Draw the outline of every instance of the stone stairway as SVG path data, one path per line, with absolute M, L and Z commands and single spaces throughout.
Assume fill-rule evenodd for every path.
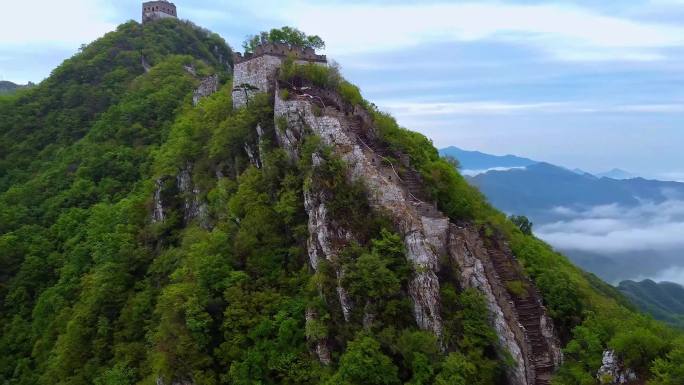
M 543 334 L 549 330 L 541 324 L 546 317 L 540 294 L 532 283 L 525 275 L 512 253 L 505 244 L 481 233 L 481 239 L 489 239 L 493 244 L 484 246 L 491 263 L 486 269 L 492 273 L 491 281 L 508 288 L 507 283 L 518 282 L 523 284 L 524 292 L 507 289 L 499 291 L 507 303 L 510 299 L 512 319 L 505 321 L 515 329 L 515 339 L 523 351 L 527 371 L 528 385 L 550 385 L 552 375 L 560 358 L 554 356 L 553 344 Z M 312 87 L 306 89 L 306 94 L 296 95 L 303 100 L 307 100 L 321 109 L 324 114 L 338 119 L 343 128 L 352 138 L 370 157 L 370 162 L 381 171 L 383 175 L 397 181 L 404 190 L 409 201 L 420 217 L 446 218 L 433 204 L 428 203 L 427 194 L 420 174 L 409 166 L 407 162 L 394 159 L 403 159 L 401 154 L 394 151 L 382 141 L 378 140 L 371 127 L 349 107 L 342 102 Z
M 498 247 L 488 247 L 488 254 L 500 281 L 505 285 L 511 282 L 522 282 L 525 286 L 525 293 L 513 293 L 509 291 L 520 323 L 523 327 L 529 349 L 531 361 L 534 367 L 535 377 L 534 385 L 549 385 L 555 367 L 549 345 L 542 332 L 541 320 L 544 315 L 544 310 L 541 303 L 541 297 L 532 284 L 520 271 L 516 262 L 509 253 L 505 253 Z
M 426 202 L 422 179 L 418 172 L 410 168 L 397 169 L 395 165 L 388 165 L 399 178 L 401 184 L 409 194 L 409 198 L 413 201 L 413 204 L 420 216 L 430 217 L 435 218 L 443 216 L 433 204 Z M 397 154 L 393 153 L 391 149 L 368 135 L 368 131 L 364 129 L 362 120 L 356 116 L 344 117 L 347 122 L 347 129 L 352 132 L 361 146 L 368 149 L 381 158 L 396 158 Z

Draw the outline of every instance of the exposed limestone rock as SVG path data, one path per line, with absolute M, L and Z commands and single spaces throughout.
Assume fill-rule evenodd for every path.
M 151 218 L 153 223 L 164 221 L 165 217 L 164 208 L 162 200 L 162 192 L 164 187 L 164 183 L 163 178 L 158 178 L 155 183 L 155 189 L 153 201 L 153 209 Z
M 146 74 L 147 73 L 150 71 L 151 67 L 147 61 L 146 60 L 144 56 L 141 56 L 141 64 Z
M 189 224 L 193 219 L 198 219 L 200 226 L 206 229 L 211 228 L 208 209 L 206 202 L 200 197 L 201 193 L 198 187 L 193 185 L 191 174 L 192 168 L 192 164 L 188 163 L 179 173 L 176 178 L 178 190 L 181 195 L 183 200 L 184 220 L 184 224 Z
M 447 249 L 448 239 L 449 221 L 447 217 L 433 217 L 421 216 L 422 227 L 423 227 L 425 234 L 427 243 L 432 247 L 436 255 L 447 255 Z
M 341 283 L 344 273 L 341 269 L 337 261 L 337 257 L 341 249 L 353 239 L 351 232 L 335 224 L 333 220 L 329 218 L 325 194 L 323 191 L 314 191 L 304 190 L 304 205 L 309 217 L 308 222 L 308 229 L 309 237 L 307 241 L 307 250 L 310 263 L 313 269 L 317 271 L 320 259 L 324 259 L 330 262 L 335 271 L 337 279 L 337 289 L 338 298 L 345 321 L 349 321 L 351 311 L 352 307 L 352 303 L 346 290 L 342 287 Z M 321 163 L 321 157 L 314 153 L 313 158 L 314 165 Z
M 533 375 L 527 365 L 523 351 L 523 343 L 524 337 L 520 325 L 516 322 L 511 302 L 506 300 L 505 289 L 499 285 L 494 286 L 487 274 L 483 262 L 488 257 L 477 233 L 471 229 L 451 224 L 449 234 L 448 251 L 451 258 L 460 268 L 460 282 L 462 287 L 478 289 L 485 297 L 490 314 L 490 321 L 497 334 L 500 346 L 509 353 L 515 365 L 508 368 L 508 378 L 512 385 L 525 385 L 533 383 L 528 381 Z
M 197 105 L 202 98 L 209 96 L 218 91 L 219 82 L 218 75 L 214 73 L 214 75 L 209 76 L 202 79 L 198 88 L 194 90 L 193 95 L 193 105 Z
M 516 365 L 508 369 L 509 381 L 514 384 L 543 385 L 549 384 L 552 372 L 559 366 L 562 360 L 560 344 L 556 336 L 552 322 L 541 303 L 541 297 L 530 280 L 525 277 L 513 255 L 506 245 L 494 239 L 488 239 L 485 245 L 482 235 L 471 225 L 456 226 L 452 223 L 449 234 L 449 256 L 460 268 L 460 278 L 462 287 L 477 288 L 486 297 L 492 324 L 497 333 L 500 346 L 510 353 Z M 527 287 L 527 295 L 520 297 L 511 295 L 505 285 L 510 281 L 524 282 Z
M 605 350 L 603 353 L 602 364 L 597 373 L 597 378 L 601 384 L 626 384 L 637 379 L 636 375 L 632 369 L 625 368 L 624 364 L 613 350 Z
M 433 245 L 440 238 L 445 239 L 445 235 L 439 236 L 430 230 L 425 231 L 420 214 L 405 188 L 401 185 L 399 176 L 386 166 L 381 166 L 372 150 L 362 147 L 348 129 L 349 123 L 343 115 L 324 114 L 320 116 L 313 115 L 310 102 L 303 100 L 281 100 L 276 91 L 274 113 L 277 126 L 277 138 L 279 145 L 286 149 L 293 159 L 298 158 L 300 141 L 303 134 L 309 130 L 320 137 L 324 143 L 332 148 L 350 167 L 350 179 L 364 181 L 372 194 L 369 198 L 371 205 L 388 213 L 394 218 L 397 230 L 403 237 L 408 259 L 412 262 L 415 268 L 414 277 L 408 287 L 413 304 L 415 320 L 422 329 L 431 331 L 440 338 L 442 333 L 439 298 L 439 282 L 436 274 L 439 264 L 435 250 L 440 248 Z M 317 231 L 315 227 L 309 231 Z
M 295 96 L 283 101 L 278 94 L 278 87 L 273 87 L 275 91 L 274 115 L 277 126 L 276 136 L 279 145 L 285 149 L 293 161 L 298 160 L 302 136 L 311 133 L 316 135 L 349 165 L 349 179 L 362 180 L 368 188 L 370 205 L 393 218 L 395 228 L 403 238 L 408 260 L 414 265 L 414 274 L 409 286 L 416 322 L 422 329 L 431 331 L 441 338 L 442 328 L 440 314 L 438 268 L 440 255 L 448 255 L 461 269 L 461 285 L 478 289 L 485 296 L 491 317 L 491 323 L 497 333 L 502 354 L 510 354 L 514 363 L 508 370 L 509 382 L 513 385 L 545 385 L 550 383 L 551 373 L 563 360 L 552 322 L 541 303 L 541 297 L 524 273 L 507 246 L 499 244 L 484 246 L 481 235 L 472 227 L 454 225 L 433 205 L 420 200 L 420 176 L 409 171 L 401 177 L 387 160 L 382 148 L 373 142 L 374 133 L 372 127 L 364 126 L 371 117 L 350 112 L 345 108 L 324 107 L 321 114 L 313 114 L 311 98 Z M 311 239 L 329 238 L 329 229 L 325 228 L 326 217 L 316 210 L 306 209 L 317 225 L 310 224 Z M 510 280 L 520 280 L 529 286 L 530 296 L 523 299 L 511 296 L 504 284 Z M 311 242 L 309 246 L 310 259 L 313 267 L 322 249 L 321 242 Z M 364 312 L 364 323 L 372 323 L 372 314 Z M 409 159 L 399 156 L 403 165 L 409 168 Z
M 258 151 L 257 158 L 259 163 L 263 165 L 263 163 L 264 159 L 262 157 L 265 152 L 264 149 L 264 132 L 260 124 L 257 124 L 256 128 L 255 129 L 257 133 L 258 143 L 257 147 Z
M 194 66 L 190 65 L 184 65 L 183 67 L 185 71 L 189 73 L 194 76 L 197 76 L 196 70 L 195 70 Z
M 261 168 L 260 156 L 259 158 L 259 153 L 252 148 L 249 144 L 245 143 L 243 147 L 249 159 L 251 164 L 257 168 Z

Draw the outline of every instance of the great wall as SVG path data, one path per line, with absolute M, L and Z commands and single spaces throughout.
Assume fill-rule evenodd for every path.
M 278 72 L 286 58 L 291 58 L 298 64 L 328 65 L 326 55 L 317 55 L 313 49 L 269 43 L 257 46 L 253 52 L 234 55 L 232 100 L 234 110 L 243 107 L 258 93 L 270 93 L 274 104 L 274 118 L 276 125 L 285 122 L 286 126 L 276 129 L 277 143 L 287 151 L 292 159 L 298 159 L 302 138 L 309 133 L 316 135 L 350 166 L 349 179 L 363 181 L 368 189 L 371 206 L 391 215 L 397 232 L 402 235 L 408 258 L 414 266 L 414 274 L 409 286 L 409 293 L 413 304 L 415 321 L 421 329 L 432 331 L 440 340 L 443 334 L 439 290 L 440 257 L 445 256 L 459 268 L 459 283 L 464 288 L 475 288 L 485 296 L 490 315 L 490 322 L 497 334 L 502 358 L 510 357 L 514 363 L 506 370 L 510 385 L 549 385 L 552 373 L 562 362 L 560 344 L 539 292 L 525 274 L 505 241 L 496 236 L 486 235 L 473 224 L 451 220 L 428 199 L 419 173 L 411 167 L 408 155 L 390 149 L 378 138 L 371 115 L 361 106 L 348 104 L 336 92 L 309 85 L 298 87 L 278 81 Z M 310 190 L 304 192 L 305 208 L 309 216 L 309 238 L 307 244 L 310 265 L 315 271 L 321 258 L 334 262 L 342 248 L 353 240 L 353 232 L 340 226 L 329 216 L 325 192 Z M 193 164 L 189 164 L 175 179 L 175 187 L 181 194 L 185 223 L 198 217 L 203 227 L 210 227 L 205 208 L 199 200 L 199 191 L 190 184 L 188 176 Z M 175 16 L 175 6 L 165 1 L 156 1 L 143 4 L 143 21 Z M 193 96 L 193 104 L 218 90 L 218 78 L 204 78 Z M 163 190 L 165 182 L 161 179 L 157 181 L 152 219 L 158 221 L 164 218 Z M 340 283 L 343 272 L 338 270 L 337 301 L 346 319 L 352 307 L 361 305 L 352 303 Z M 318 340 L 315 351 L 323 364 L 331 363 L 330 350 L 326 340 Z M 259 151 L 244 145 L 253 165 L 260 166 Z M 522 284 L 524 292 L 513 292 L 510 288 L 511 283 Z M 309 322 L 317 317 L 315 311 L 308 309 L 305 317 Z M 314 165 L 321 162 L 321 157 L 314 153 Z M 365 314 L 364 319 L 372 319 L 373 314 Z M 289 91 L 286 97 L 281 90 Z
M 294 158 L 298 156 L 302 139 L 308 130 L 322 138 L 350 167 L 349 178 L 363 181 L 367 186 L 372 206 L 391 214 L 398 232 L 403 236 L 408 258 L 416 268 L 409 288 L 416 322 L 422 329 L 429 330 L 441 338 L 442 331 L 439 297 L 439 256 L 446 255 L 459 266 L 461 286 L 479 289 L 487 300 L 492 325 L 497 333 L 500 345 L 516 362 L 507 372 L 512 385 L 549 385 L 553 371 L 562 363 L 560 344 L 539 293 L 525 274 L 505 242 L 495 236 L 487 236 L 471 224 L 452 221 L 427 200 L 419 173 L 411 167 L 406 154 L 393 152 L 379 140 L 369 113 L 359 106 L 348 105 L 334 92 L 313 86 L 297 87 L 279 82 L 277 73 L 285 57 L 291 57 L 298 62 L 325 65 L 325 57 L 313 52 L 276 44 L 258 47 L 253 54 L 235 56 L 233 99 L 234 109 L 244 106 L 255 93 L 264 92 L 274 95 L 274 120 L 287 122 L 286 126 L 276 130 L 279 144 Z M 350 241 L 350 229 L 341 228 L 328 217 L 324 193 L 308 190 L 305 195 L 310 235 L 308 246 L 311 266 L 315 269 L 320 258 L 334 260 L 343 245 Z M 358 305 L 350 303 L 343 288 L 338 286 L 338 301 L 346 315 L 350 307 Z M 329 351 L 324 341 L 318 341 L 317 349 L 322 362 L 329 362 Z M 521 283 L 525 289 L 523 293 L 514 293 L 508 288 L 511 282 Z M 282 89 L 288 90 L 287 98 L 280 93 Z M 394 164 L 388 159 L 399 159 L 400 164 Z M 309 312 L 308 318 L 316 316 Z
M 150 1 L 142 3 L 142 16 L 141 20 L 144 23 L 165 18 L 177 18 L 177 13 L 176 6 L 172 3 L 168 1 L 164 0 L 157 0 L 155 1 Z

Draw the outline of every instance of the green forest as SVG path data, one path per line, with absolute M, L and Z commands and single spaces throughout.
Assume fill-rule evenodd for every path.
M 120 385 L 307 384 L 427 384 L 486 385 L 505 384 L 506 352 L 501 352 L 481 293 L 458 286 L 454 269 L 444 269 L 441 288 L 444 341 L 416 326 L 407 289 L 413 269 L 406 259 L 402 240 L 384 214 L 371 211 L 364 185 L 347 180 L 347 165 L 315 136 L 306 137 L 300 159 L 295 163 L 276 145 L 272 98 L 262 93 L 244 108 L 232 110 L 232 52 L 222 38 L 189 22 L 167 19 L 145 24 L 128 22 L 83 48 L 38 85 L 0 98 L 0 384 Z M 540 290 L 564 345 L 564 362 L 553 381 L 554 385 L 595 385 L 606 379 L 595 378 L 605 349 L 612 349 L 649 385 L 684 385 L 684 334 L 638 312 L 617 290 L 571 264 L 566 258 L 494 209 L 422 135 L 400 127 L 393 118 L 362 98 L 358 88 L 341 78 L 334 68 L 289 63 L 281 70 L 283 78 L 301 76 L 369 110 L 384 143 L 406 154 L 425 181 L 430 196 L 452 220 L 473 222 L 486 233 L 504 236 L 527 273 Z M 357 242 L 346 248 L 339 262 L 346 273 L 342 284 L 352 298 L 371 306 L 376 317 L 370 325 L 364 325 L 363 308 L 355 308 L 346 323 L 340 310 L 323 299 L 335 297 L 336 281 L 331 267 L 322 262 L 315 274 L 309 265 L 306 248 L 307 217 L 302 196 L 305 188 L 317 184 L 332 192 L 330 215 L 355 229 Z M 151 221 L 156 187 L 189 167 L 211 225 L 183 218 L 183 195 L 167 182 L 164 193 L 176 196 L 164 221 Z M 221 84 L 219 91 L 193 106 L 192 95 L 202 76 L 217 74 Z M 257 145 L 257 125 L 263 130 L 262 167 L 254 167 L 244 149 L 245 144 Z M 331 364 L 320 363 L 313 342 L 324 337 L 331 343 Z M 313 152 L 324 154 L 323 167 L 312 166 Z M 294 34 L 315 47 L 323 42 Z M 314 321 L 306 322 L 307 310 L 318 314 Z M 272 39 L 286 39 L 289 29 Z

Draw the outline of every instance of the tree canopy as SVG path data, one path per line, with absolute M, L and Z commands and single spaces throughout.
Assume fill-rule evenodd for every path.
M 325 43 L 318 35 L 308 35 L 301 31 L 295 28 L 287 26 L 272 29 L 269 31 L 265 31 L 258 34 L 247 37 L 242 46 L 245 52 L 246 53 L 253 52 L 257 46 L 268 43 L 273 43 L 284 44 L 293 47 L 320 49 L 325 48 Z

